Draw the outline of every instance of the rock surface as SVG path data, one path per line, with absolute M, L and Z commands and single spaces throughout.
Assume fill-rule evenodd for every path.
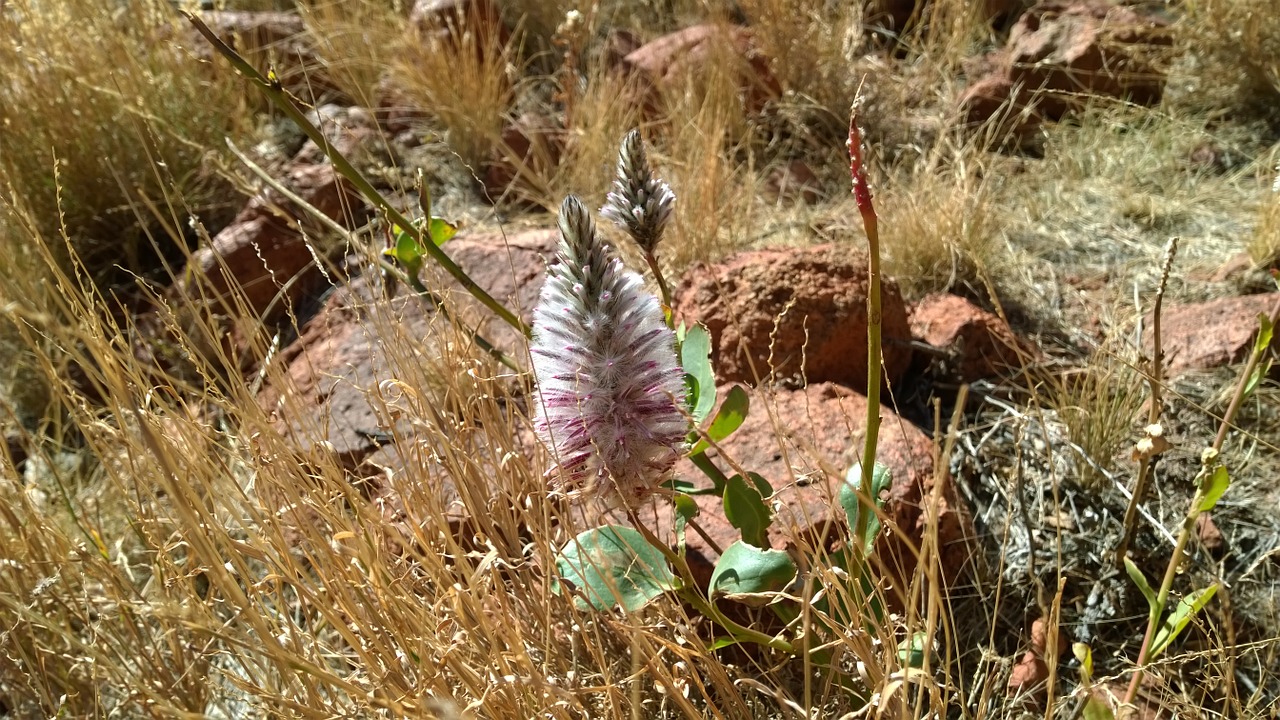
M 959 106 L 968 123 L 978 126 L 1005 112 L 1001 126 L 1010 131 L 1024 133 L 1043 119 L 1057 120 L 1092 97 L 1112 97 L 1143 105 L 1154 105 L 1161 100 L 1166 78 L 1156 58 L 1173 44 L 1167 20 L 1104 0 L 1044 0 L 1023 14 L 1014 25 L 1005 48 L 987 60 L 994 69 L 986 77 L 976 80 L 960 97 Z
M 939 293 L 925 297 L 912 308 L 910 324 L 913 337 L 945 354 L 947 374 L 964 383 L 1005 375 L 1020 366 L 1022 357 L 1031 355 L 1031 347 L 1020 341 L 1004 321 L 961 297 Z
M 866 390 L 867 356 L 866 294 L 869 284 L 866 257 L 851 247 L 828 245 L 802 250 L 767 250 L 742 253 L 716 265 L 698 265 L 685 276 L 676 295 L 676 311 L 689 323 L 701 321 L 712 335 L 715 369 L 722 381 L 754 384 L 758 375 L 766 379 L 771 372 L 770 352 L 774 379 L 793 387 L 801 385 L 802 374 L 809 384 L 832 382 L 860 390 Z M 882 285 L 884 375 L 892 383 L 901 379 L 911 360 L 910 331 L 906 309 L 896 285 L 887 279 Z
M 708 451 L 721 468 L 733 475 L 728 459 L 746 471 L 760 473 L 773 487 L 778 508 L 770 539 L 776 548 L 799 536 L 818 543 L 831 542 L 842 511 L 835 499 L 847 468 L 861 456 L 867 399 L 850 390 L 826 382 L 797 390 L 751 391 L 752 407 L 744 425 L 720 446 L 727 457 L 721 458 L 715 450 Z M 886 512 L 895 531 L 881 533 L 876 552 L 902 588 L 909 582 L 917 563 L 906 542 L 918 545 L 926 529 L 922 502 L 934 488 L 934 442 L 915 426 L 884 408 L 877 457 L 893 472 L 893 484 L 887 496 Z M 972 521 L 958 501 L 949 477 L 940 489 L 938 532 L 945 581 L 952 584 L 964 574 L 970 555 L 969 541 L 974 537 Z M 699 495 L 699 523 L 721 549 L 741 537 L 725 518 L 719 497 Z M 719 554 L 692 530 L 687 535 L 691 566 L 706 580 Z M 686 459 L 677 466 L 676 475 L 701 485 L 709 483 Z
M 262 399 L 269 408 L 287 408 L 279 413 L 287 431 L 303 449 L 317 442 L 329 441 L 337 452 L 351 452 L 373 445 L 368 433 L 388 430 L 378 383 L 422 368 L 400 368 L 376 333 L 379 323 L 401 324 L 403 336 L 421 339 L 418 347 L 393 349 L 407 358 L 437 352 L 441 342 L 460 342 L 451 325 L 402 289 L 398 298 L 388 302 L 363 278 L 333 292 L 322 311 L 303 328 L 302 336 L 283 353 L 280 361 L 286 364 L 286 377 L 268 387 Z M 536 230 L 512 235 L 505 240 L 497 233 L 455 238 L 444 247 L 448 253 L 476 282 L 509 307 L 517 308 L 528 323 L 545 274 L 545 260 L 554 254 L 559 235 L 553 230 Z M 443 289 L 449 309 L 470 326 L 480 328 L 486 338 L 520 362 L 526 360 L 521 334 L 495 318 L 453 282 L 433 273 L 424 280 L 429 287 Z M 308 408 L 300 417 L 295 409 Z
M 690 78 L 706 77 L 708 72 L 725 70 L 725 63 L 730 63 L 727 69 L 736 73 L 745 105 L 750 112 L 759 111 L 767 102 L 781 96 L 781 85 L 770 69 L 770 61 L 759 48 L 750 29 L 739 26 L 704 24 L 689 27 L 653 40 L 625 56 L 623 65 L 647 80 L 655 90 L 676 87 Z
M 193 253 L 183 280 L 191 293 L 197 284 L 218 301 L 229 301 L 233 291 L 241 292 L 249 309 L 256 315 L 279 315 L 294 301 L 313 289 L 321 271 L 298 226 L 298 222 L 312 223 L 305 211 L 273 189 L 267 188 L 250 200 L 229 226 L 220 231 L 208 246 Z M 332 219 L 349 227 L 354 226 L 363 214 L 363 204 L 331 166 L 296 163 L 287 170 L 282 184 L 310 205 Z
M 1258 315 L 1264 313 L 1269 316 L 1280 300 L 1280 293 L 1225 298 L 1202 303 L 1164 307 L 1161 331 L 1164 356 L 1164 373 L 1172 378 L 1189 370 L 1209 369 L 1241 362 L 1247 357 L 1259 329 Z M 1149 315 L 1144 322 L 1144 353 L 1152 354 L 1154 333 L 1152 319 Z

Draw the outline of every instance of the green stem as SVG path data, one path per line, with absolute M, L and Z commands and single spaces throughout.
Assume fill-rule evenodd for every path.
M 860 495 L 871 492 L 874 467 L 876 461 L 879 430 L 881 419 L 880 414 L 881 400 L 880 395 L 882 367 L 881 347 L 882 339 L 881 269 L 877 217 L 869 203 L 861 212 L 869 247 L 869 285 L 867 305 L 868 325 L 867 417 L 861 471 Z M 860 511 L 854 537 L 863 537 L 869 513 Z
M 722 493 L 728 481 L 728 477 L 724 474 L 704 452 L 700 452 L 689 457 L 690 461 L 710 479 L 718 493 Z
M 1133 706 L 1146 666 L 1150 659 L 1150 649 L 1166 605 L 1178 569 L 1181 565 L 1187 544 L 1193 532 L 1200 512 L 1199 507 L 1203 497 L 1203 484 L 1207 474 L 1212 473 L 1229 431 L 1248 391 L 1249 381 L 1267 351 L 1267 347 L 1255 347 L 1240 374 L 1232 398 L 1224 415 L 1213 445 L 1207 453 L 1200 473 L 1197 477 L 1197 489 L 1179 535 L 1151 613 L 1133 677 L 1125 695 L 1123 706 Z M 1273 325 L 1280 320 L 1280 302 L 1276 303 L 1271 314 L 1271 321 Z
M 474 280 L 425 234 L 425 227 L 419 228 L 391 204 L 328 140 L 321 131 L 302 112 L 275 77 L 265 77 L 233 49 L 215 35 L 200 18 L 188 11 L 181 11 L 204 38 L 243 75 L 256 83 L 266 96 L 287 116 L 296 123 L 311 140 L 321 147 L 337 172 L 345 178 L 375 207 L 382 212 L 395 224 L 406 231 L 416 233 L 419 246 L 469 293 L 504 321 L 529 338 L 531 330 L 512 312 L 476 284 Z
M 740 625 L 726 616 L 698 590 L 697 584 L 685 559 L 658 538 L 632 512 L 631 517 L 633 525 L 649 544 L 659 551 L 676 570 L 682 582 L 678 591 L 681 598 L 690 604 L 693 608 L 716 624 L 728 631 L 735 640 L 741 642 L 751 642 L 790 654 L 795 653 L 795 648 L 790 642 Z
M 656 256 L 651 252 L 646 252 L 644 256 L 645 261 L 650 269 L 659 287 L 663 304 L 668 309 L 672 309 L 672 301 L 669 288 L 664 276 L 658 264 Z

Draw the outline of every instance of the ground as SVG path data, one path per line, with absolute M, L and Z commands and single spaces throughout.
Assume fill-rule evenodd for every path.
M 1280 258 L 1280 21 L 1248 0 L 928 2 L 390 2 L 64 3 L 0 2 L 0 54 L 13 72 L 0 81 L 0 311 L 0 638 L 0 716 L 402 717 L 1071 717 L 1111 711 L 1143 665 L 1134 705 L 1141 717 L 1273 717 L 1280 695 L 1279 387 L 1267 364 L 1247 382 L 1260 319 L 1280 309 L 1270 272 Z M 623 135 L 639 128 L 653 169 L 677 194 L 672 220 L 654 262 L 673 288 L 673 319 L 708 326 L 720 401 L 741 384 L 751 413 L 705 456 L 728 472 L 759 472 L 776 519 L 763 540 L 802 568 L 796 581 L 767 594 L 777 608 L 664 592 L 632 612 L 590 608 L 565 584 L 565 543 L 604 521 L 674 533 L 670 498 L 661 492 L 632 517 L 610 496 L 568 500 L 548 491 L 552 459 L 534 429 L 538 397 L 524 338 L 430 259 L 417 289 L 380 250 L 426 212 L 460 228 L 441 248 L 470 279 L 528 323 L 559 239 L 555 213 L 569 193 L 598 208 L 609 192 Z M 856 106 L 885 272 L 883 408 L 878 459 L 895 472 L 862 584 L 836 565 L 851 544 L 839 489 L 866 436 L 868 231 L 851 190 L 848 118 Z M 1155 588 L 1169 574 L 1170 608 L 1210 587 L 1215 593 L 1161 657 L 1143 663 L 1148 600 L 1115 555 L 1130 528 L 1129 558 Z M 713 581 L 716 561 L 743 530 L 706 494 L 685 555 L 696 587 Z M 1204 449 L 1214 445 L 1231 482 L 1215 508 L 1192 514 Z M 241 74 L 178 10 L 189 9 L 268 80 Z M 600 218 L 601 235 L 658 291 L 642 251 Z M 776 640 L 711 649 L 725 618 Z M 1151 489 L 1130 520 L 1129 495 L 1144 472 Z M 675 478 L 707 486 L 695 462 L 681 460 Z

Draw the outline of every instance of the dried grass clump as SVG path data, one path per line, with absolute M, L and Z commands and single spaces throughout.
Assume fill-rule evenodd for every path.
M 390 69 L 394 84 L 411 104 L 425 109 L 444 131 L 451 148 L 477 175 L 501 141 L 505 120 L 510 119 L 521 62 L 518 39 L 505 43 L 497 27 L 472 27 L 462 18 L 443 27 L 406 34 L 403 43 L 397 46 Z
M 984 296 L 992 277 L 998 277 L 1001 269 L 1008 262 L 999 214 L 984 181 L 963 161 L 946 168 L 923 168 L 913 173 L 903 173 L 887 184 L 888 189 L 878 203 L 883 209 L 882 236 L 884 240 L 886 269 L 898 282 L 908 296 L 917 297 L 936 291 L 958 291 Z
M 1180 25 L 1184 45 L 1197 62 L 1190 73 L 1197 78 L 1201 98 L 1211 107 L 1217 100 L 1228 100 L 1272 118 L 1275 105 L 1280 101 L 1280 17 L 1269 5 L 1251 0 L 1202 0 L 1187 4 Z M 1230 97 L 1223 98 L 1224 90 Z
M 298 3 L 298 11 L 323 63 L 325 76 L 344 94 L 363 107 L 377 106 L 376 90 L 387 68 L 392 65 L 404 43 L 403 39 L 406 31 L 405 13 L 396 0 L 303 0 Z
M 113 4 L 82 0 L 54 3 L 14 0 L 0 12 L 0 64 L 9 69 L 0 80 L 0 122 L 6 138 L 0 148 L 0 187 L 25 207 L 42 232 L 53 238 L 63 229 L 90 272 L 97 274 L 117 264 L 134 271 L 147 271 L 150 249 L 137 229 L 139 208 L 164 205 L 165 193 L 181 195 L 190 209 L 201 210 L 224 203 L 233 193 L 203 166 L 206 153 L 222 151 L 224 138 L 245 128 L 248 119 L 247 88 L 230 72 L 212 72 L 178 44 L 184 29 L 168 1 L 150 0 L 133 4 L 127 13 L 116 13 Z M 0 253 L 10 257 L 19 250 L 9 244 L 0 248 Z

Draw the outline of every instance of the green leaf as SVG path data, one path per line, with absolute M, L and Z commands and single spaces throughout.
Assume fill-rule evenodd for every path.
M 710 582 L 710 592 L 712 596 L 722 595 L 744 600 L 755 599 L 759 594 L 777 592 L 788 586 L 795 578 L 797 571 L 796 567 L 786 552 L 779 550 L 764 550 L 741 541 L 736 541 L 726 549 L 714 568 Z
M 648 544 L 639 532 L 631 528 L 619 526 L 605 526 L 583 532 L 564 546 L 555 561 L 561 578 L 574 584 L 581 592 L 590 606 L 602 610 L 620 606 L 628 612 L 634 612 L 659 595 L 674 588 L 675 578 L 660 550 Z M 576 603 L 586 609 L 580 597 Z
M 1154 611 L 1157 605 L 1157 597 L 1144 574 L 1130 558 L 1125 557 L 1124 562 L 1126 571 L 1131 579 L 1143 594 L 1147 601 L 1150 609 Z
M 401 264 L 410 276 L 416 276 L 420 270 L 423 263 L 423 251 L 414 234 L 407 232 L 398 226 L 393 226 L 392 230 L 396 239 L 395 246 L 382 251 L 384 255 L 391 257 Z
M 1243 393 L 1243 398 L 1247 399 L 1252 396 L 1263 379 L 1269 375 L 1272 365 L 1272 360 L 1269 358 L 1257 364 L 1246 383 Z
M 1083 720 L 1114 720 L 1115 716 L 1111 709 L 1102 701 L 1094 697 L 1089 697 L 1086 701 L 1082 714 Z
M 1259 324 L 1260 328 L 1259 333 L 1255 340 L 1254 352 L 1260 354 L 1266 351 L 1270 346 L 1272 342 L 1274 333 L 1274 328 L 1268 315 L 1264 313 L 1259 313 Z
M 750 483 L 741 475 L 733 475 L 726 484 L 723 497 L 725 515 L 733 527 L 740 531 L 743 541 L 762 549 L 769 549 L 767 529 L 773 520 L 773 516 L 758 487 Z
M 1074 655 L 1080 663 L 1080 667 L 1081 685 L 1088 686 L 1093 676 L 1093 658 L 1091 648 L 1088 644 L 1079 642 L 1072 645 Z
M 846 514 L 851 529 L 854 533 L 861 526 L 860 546 L 864 554 L 870 553 L 881 525 L 879 518 L 874 511 L 862 505 L 858 491 L 862 481 L 861 463 L 854 463 L 846 473 L 845 482 L 841 484 L 838 499 Z M 885 466 L 878 462 L 873 465 L 870 496 L 878 508 L 883 508 L 882 493 L 890 487 L 892 482 L 891 471 Z M 859 518 L 864 518 L 864 524 L 859 524 Z
M 1153 641 L 1149 659 L 1153 660 L 1172 644 L 1198 612 L 1203 609 L 1216 592 L 1218 587 L 1216 583 L 1182 598 L 1173 611 L 1163 622 Z
M 719 442 L 727 438 L 743 424 L 749 412 L 750 400 L 745 390 L 740 385 L 735 385 L 729 391 L 707 430 L 706 434 L 711 441 Z M 695 454 L 706 451 L 710 446 L 707 438 L 700 438 L 689 454 Z
M 731 636 L 724 636 L 714 640 L 714 641 L 709 648 L 710 651 L 718 650 L 727 647 L 739 644 L 742 641 Z
M 709 333 L 703 325 L 697 324 L 687 330 L 684 341 L 680 348 L 682 368 L 696 383 L 689 397 L 689 406 L 695 424 L 699 425 L 709 416 L 715 405 L 715 381 L 710 359 L 711 341 Z
M 918 669 L 923 668 L 927 645 L 925 633 L 921 632 L 915 632 L 908 638 L 900 642 L 897 649 L 899 661 L 903 666 Z
M 675 528 L 680 554 L 684 555 L 685 543 L 685 533 L 688 522 L 698 515 L 700 510 L 694 499 L 687 494 L 678 493 L 673 496 L 673 503 L 675 514 Z
M 457 226 L 440 217 L 432 217 L 427 226 L 427 235 L 437 247 L 441 246 L 451 239 L 457 234 L 458 230 Z
M 1225 466 L 1219 465 L 1204 480 L 1201 487 L 1202 499 L 1197 509 L 1200 513 L 1212 510 L 1217 504 L 1230 485 L 1229 473 Z

